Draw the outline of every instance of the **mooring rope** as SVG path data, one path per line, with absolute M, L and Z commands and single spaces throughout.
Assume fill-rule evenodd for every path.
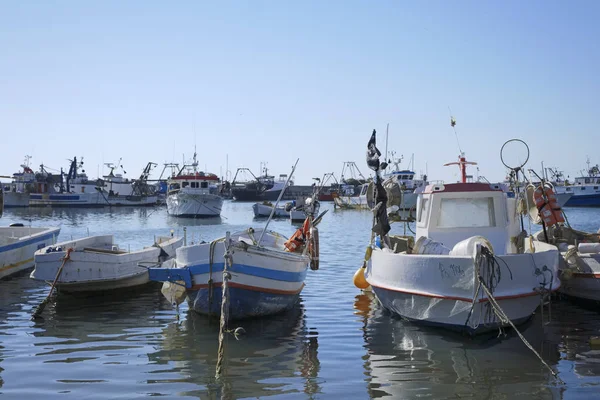
M 545 361 L 541 356 L 526 339 L 516 327 L 510 319 L 502 309 L 485 283 L 480 274 L 478 277 L 481 286 L 486 293 L 488 297 L 489 302 L 500 320 L 504 323 L 508 323 L 512 327 L 519 337 L 523 342 L 537 357 L 541 362 L 551 373 L 560 384 L 565 384 L 558 375 Z
M 232 254 L 230 250 L 231 244 L 231 240 L 229 232 L 227 232 L 225 240 L 224 269 L 223 267 L 222 295 L 221 312 L 220 322 L 218 356 L 216 368 L 216 378 L 218 379 L 222 374 L 224 354 L 224 347 L 225 333 L 227 332 L 227 328 L 229 309 L 229 303 L 228 282 L 231 276 L 228 270 L 233 264 Z
M 482 246 L 475 258 L 475 266 L 477 269 L 477 277 L 478 285 L 473 299 L 473 303 L 465 324 L 467 326 L 474 310 L 481 288 L 488 297 L 487 308 L 485 315 L 484 324 L 492 323 L 492 316 L 488 313 L 492 313 L 500 321 L 500 333 L 502 333 L 502 325 L 510 325 L 514 330 L 525 345 L 529 348 L 560 383 L 564 384 L 557 374 L 544 360 L 541 356 L 525 338 L 513 323 L 501 307 L 495 298 L 493 292 L 501 280 L 500 267 L 498 260 L 487 247 Z M 500 259 L 504 263 L 510 274 L 511 281 L 512 279 L 512 272 L 505 261 Z M 483 276 L 482 270 L 487 272 L 486 277 Z M 479 326 L 479 322 L 472 328 L 475 329 Z M 553 275 L 550 282 L 552 286 Z M 546 284 L 545 278 L 543 284 Z

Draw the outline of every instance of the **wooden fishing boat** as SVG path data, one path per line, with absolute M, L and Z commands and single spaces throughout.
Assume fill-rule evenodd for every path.
M 157 262 L 167 260 L 175 255 L 175 250 L 183 244 L 183 238 L 173 237 L 158 237 L 153 245 L 139 250 L 129 251 L 123 249 L 116 245 L 112 235 L 99 235 L 60 243 L 42 248 L 35 253 L 35 268 L 30 277 L 37 280 L 48 281 L 56 281 L 56 286 L 60 291 L 71 292 L 88 292 L 110 290 L 131 287 L 149 283 L 148 270 L 138 265 L 141 262 Z
M 231 265 L 227 265 L 227 271 L 231 274 L 228 282 L 229 290 L 229 318 L 236 319 L 265 316 L 278 313 L 294 307 L 303 288 L 308 269 L 312 260 L 318 260 L 318 255 L 309 253 L 309 246 L 302 246 L 291 252 L 286 246 L 287 238 L 277 232 L 258 229 L 248 229 L 230 234 L 230 238 L 220 238 L 209 243 L 197 244 L 179 248 L 174 259 L 164 263 L 159 267 L 149 269 L 150 279 L 166 282 L 162 292 L 179 291 L 187 298 L 190 308 L 201 314 L 210 315 L 220 315 L 222 299 L 222 285 L 226 258 L 231 256 Z M 312 239 L 317 235 L 314 227 Z M 262 242 L 257 240 L 263 235 Z M 303 234 L 309 235 L 310 230 Z

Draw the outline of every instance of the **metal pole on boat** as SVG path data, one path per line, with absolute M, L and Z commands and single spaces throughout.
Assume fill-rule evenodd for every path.
M 273 217 L 277 207 L 284 193 L 288 186 L 288 184 L 292 177 L 299 161 L 299 157 L 295 163 L 285 183 L 283 188 L 280 193 L 276 202 L 272 209 L 268 219 L 257 243 L 259 247 L 261 242 L 269 224 Z

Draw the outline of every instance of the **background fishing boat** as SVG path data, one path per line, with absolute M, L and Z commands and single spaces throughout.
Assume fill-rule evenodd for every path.
M 219 179 L 215 174 L 202 172 L 197 169 L 198 163 L 196 159 L 197 154 L 194 152 L 193 162 L 182 167 L 176 176 L 170 177 L 166 201 L 169 215 L 180 217 L 213 217 L 220 216 L 223 203 L 223 199 L 219 194 Z

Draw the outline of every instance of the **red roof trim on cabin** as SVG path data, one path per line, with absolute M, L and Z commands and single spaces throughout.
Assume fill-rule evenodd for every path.
M 207 174 L 201 175 L 197 173 L 195 174 L 190 174 L 177 176 L 172 178 L 172 180 L 199 180 L 214 181 L 218 181 L 219 178 L 216 175 L 212 174 Z
M 494 192 L 498 191 L 502 192 L 503 190 L 500 185 L 489 184 L 485 183 L 476 182 L 474 183 L 453 183 L 449 184 L 429 185 L 425 188 L 424 192 L 425 194 L 436 193 L 445 193 L 468 192 Z M 436 187 L 440 188 L 440 190 L 435 190 Z

